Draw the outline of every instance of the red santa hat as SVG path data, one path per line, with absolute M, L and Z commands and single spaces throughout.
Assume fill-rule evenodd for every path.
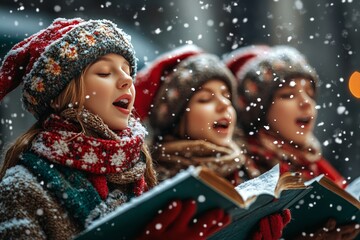
M 135 86 L 137 91 L 134 106 L 137 114 L 142 120 L 146 118 L 149 114 L 153 100 L 158 90 L 165 78 L 165 76 L 172 72 L 179 63 L 183 60 L 191 56 L 199 54 L 204 51 L 198 47 L 194 45 L 185 45 L 174 50 L 170 52 L 164 54 L 160 56 L 154 61 L 142 70 L 137 73 Z
M 203 52 L 200 48 L 192 45 L 187 45 L 164 54 L 158 58 L 146 68 L 138 73 L 137 80 L 135 84 L 137 95 L 134 106 L 137 112 L 142 119 L 149 117 L 149 121 L 150 125 L 157 134 L 162 135 L 173 132 L 185 110 L 188 103 L 194 93 L 206 82 L 212 79 L 218 79 L 224 81 L 232 93 L 232 97 L 235 99 L 236 92 L 234 87 L 236 83 L 235 79 L 231 72 L 221 60 L 217 56 Z
M 314 68 L 310 66 L 306 58 L 295 48 L 288 46 L 279 46 L 271 47 L 263 45 L 255 45 L 242 48 L 227 55 L 223 60 L 236 77 L 238 85 L 237 93 L 239 98 L 237 102 L 240 118 L 238 121 L 247 132 L 256 131 L 259 125 L 266 124 L 266 115 L 271 104 L 275 91 L 286 81 L 294 77 L 302 76 L 311 80 L 315 91 L 318 80 L 318 76 Z
M 232 72 L 237 78 L 238 80 L 238 76 L 245 65 L 247 64 L 253 59 L 260 55 L 265 54 L 270 50 L 270 47 L 266 45 L 251 45 L 241 48 L 240 48 L 228 54 L 223 57 L 223 61 Z

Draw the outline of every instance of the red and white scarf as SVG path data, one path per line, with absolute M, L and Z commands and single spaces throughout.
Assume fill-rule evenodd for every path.
M 102 197 L 103 198 L 109 193 L 105 183 L 110 179 L 123 179 L 119 174 L 130 177 L 130 180 L 128 179 L 118 183 L 119 184 L 135 182 L 144 186 L 136 186 L 137 191 L 136 195 L 141 194 L 145 187 L 144 175 L 145 165 L 140 159 L 140 152 L 146 133 L 145 128 L 135 118 L 130 118 L 128 128 L 118 132 L 114 132 L 110 130 L 101 118 L 83 109 L 79 115 L 75 109 L 67 109 L 59 115 L 51 114 L 48 119 L 44 121 L 43 126 L 44 131 L 40 132 L 35 138 L 32 143 L 31 150 L 40 156 L 45 158 L 52 162 L 63 165 L 89 173 L 89 179 Z M 99 137 L 94 137 L 85 135 L 84 131 L 81 131 L 77 122 L 77 117 L 81 118 L 84 128 L 96 133 Z

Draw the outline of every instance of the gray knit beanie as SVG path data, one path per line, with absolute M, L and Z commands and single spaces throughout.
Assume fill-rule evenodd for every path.
M 244 129 L 248 132 L 257 130 L 259 126 L 266 124 L 266 114 L 272 102 L 275 91 L 281 87 L 286 81 L 295 77 L 304 77 L 312 80 L 312 84 L 315 91 L 318 80 L 318 76 L 314 68 L 310 66 L 305 57 L 299 51 L 292 47 L 286 46 L 267 47 L 262 45 L 247 47 L 245 49 L 229 55 L 230 57 L 224 60 L 227 65 L 232 71 L 236 77 L 238 84 L 238 88 L 237 92 L 239 97 L 238 105 L 239 113 L 239 121 Z
M 233 75 L 221 61 L 218 57 L 210 54 L 200 54 L 198 55 L 189 57 L 178 64 L 173 72 L 166 77 L 153 102 L 153 107 L 149 119 L 152 127 L 162 133 L 171 132 L 173 128 L 177 126 L 180 120 L 181 116 L 185 113 L 186 107 L 191 98 L 199 89 L 206 82 L 213 79 L 218 79 L 224 81 L 230 90 L 234 100 L 235 94 L 235 79 Z

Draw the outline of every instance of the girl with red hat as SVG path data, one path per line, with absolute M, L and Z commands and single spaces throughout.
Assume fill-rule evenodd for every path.
M 236 123 L 236 112 L 232 104 L 236 97 L 235 78 L 218 57 L 203 52 L 203 50 L 193 45 L 186 45 L 163 54 L 139 72 L 135 86 L 138 95 L 134 105 L 137 113 L 149 126 L 153 139 L 151 146 L 152 155 L 157 164 L 155 166 L 160 181 L 170 178 L 190 166 L 205 166 L 236 185 L 247 179 L 257 176 L 259 172 L 250 161 L 246 161 L 242 151 L 233 140 Z M 281 213 L 277 213 L 261 220 L 258 229 L 248 237 L 252 239 L 280 239 L 283 227 L 290 221 L 290 212 L 286 210 Z
M 301 53 L 294 48 L 287 46 L 279 46 L 271 47 L 263 45 L 255 45 L 241 48 L 224 56 L 224 62 L 236 77 L 238 86 L 237 90 L 238 98 L 236 102 L 238 107 L 239 125 L 245 132 L 247 158 L 254 160 L 256 165 L 261 172 L 269 171 L 274 165 L 280 164 L 280 172 L 299 172 L 304 179 L 308 180 L 323 173 L 341 187 L 346 185 L 345 180 L 335 168 L 322 156 L 320 144 L 313 133 L 317 114 L 316 103 L 318 76 L 315 70 Z M 350 224 L 342 227 L 341 231 L 337 231 L 335 222 L 331 221 L 325 227 L 331 230 L 324 232 L 322 228 L 316 233 L 320 234 L 315 239 L 324 239 L 335 236 L 339 239 L 353 239 L 359 231 L 355 229 L 355 224 Z
M 60 18 L 55 20 L 49 27 L 15 45 L 5 57 L 0 70 L 0 100 L 21 83 L 23 92 L 22 96 L 25 108 L 35 116 L 37 122 L 12 145 L 6 153 L 0 172 L 0 239 L 71 239 L 96 220 L 113 211 L 120 205 L 139 195 L 156 184 L 157 180 L 152 165 L 152 160 L 144 142 L 146 130 L 132 114 L 135 97 L 134 83 L 136 71 L 136 60 L 134 48 L 130 42 L 130 37 L 110 21 L 102 20 L 64 19 Z M 170 229 L 157 231 L 163 233 L 163 239 L 191 239 L 202 239 L 222 227 L 214 222 L 226 225 L 230 218 L 221 210 L 215 210 L 203 218 L 199 217 L 199 223 L 185 228 L 185 223 L 176 221 L 183 215 L 175 214 L 184 209 L 193 212 L 196 206 L 191 202 L 176 201 L 170 204 L 173 210 L 165 210 L 155 221 L 165 217 L 168 224 L 175 222 Z M 198 226 L 200 224 L 211 226 L 206 229 Z M 199 236 L 199 231 L 203 232 L 203 237 Z

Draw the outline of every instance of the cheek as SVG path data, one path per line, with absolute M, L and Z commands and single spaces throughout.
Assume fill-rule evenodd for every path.
M 210 116 L 209 112 L 205 111 L 203 107 L 201 108 L 196 108 L 192 107 L 190 112 L 187 113 L 187 127 L 186 131 L 189 136 L 195 139 L 201 139 L 203 138 L 204 130 L 207 130 L 212 123 L 209 117 Z
M 131 86 L 130 91 L 132 96 L 132 100 L 130 104 L 131 106 L 131 110 L 133 107 L 136 96 L 136 91 L 134 85 L 132 85 L 132 88 Z
M 203 124 L 205 124 L 209 123 L 211 118 L 210 117 L 212 114 L 212 107 L 210 106 L 204 106 L 206 105 L 199 107 L 193 107 L 189 113 L 189 121 L 191 117 L 192 123 L 190 124 L 194 124 L 196 122 Z
M 287 114 L 285 113 L 287 112 L 286 109 L 287 109 L 284 104 L 276 103 L 272 105 L 271 106 L 268 111 L 267 117 L 267 121 L 269 124 L 273 124 L 275 123 L 283 120 Z
M 235 122 L 236 124 L 237 118 L 236 109 L 235 111 L 234 107 L 230 107 L 229 110 L 228 110 L 231 116 L 232 122 Z

